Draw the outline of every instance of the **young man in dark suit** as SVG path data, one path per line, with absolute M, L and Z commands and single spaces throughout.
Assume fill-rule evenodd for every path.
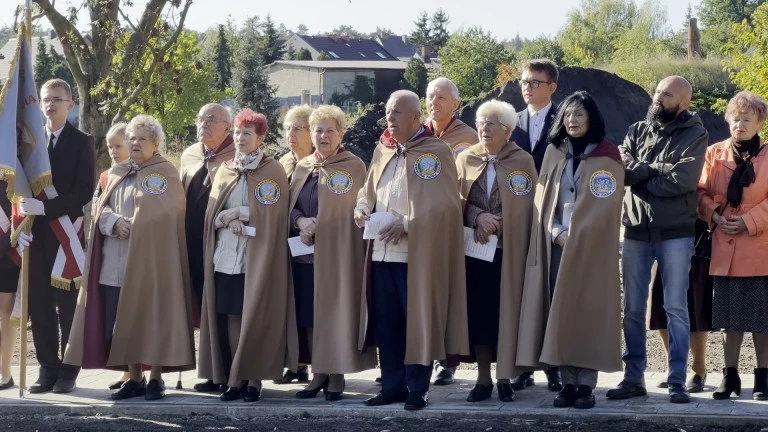
M 556 108 L 551 99 L 556 90 L 559 73 L 556 65 L 550 59 L 534 59 L 523 64 L 521 77 L 519 81 L 523 97 L 527 105 L 526 109 L 517 113 L 517 125 L 512 135 L 512 140 L 520 147 L 533 156 L 537 174 L 540 170 L 546 150 L 548 146 L 547 135 L 556 113 Z M 548 390 L 559 392 L 562 388 L 562 381 L 558 367 L 550 367 L 545 370 Z M 527 371 L 513 378 L 511 382 L 513 390 L 518 391 L 534 384 L 533 371 Z
M 29 313 L 37 358 L 40 365 L 39 377 L 36 383 L 29 387 L 29 393 L 44 393 L 52 390 L 57 393 L 67 393 L 74 390 L 79 368 L 63 364 L 61 360 L 68 340 L 78 294 L 72 282 L 66 288 L 54 287 L 51 282 L 52 271 L 60 244 L 49 223 L 63 216 L 68 216 L 73 223 L 83 215 L 83 208 L 91 199 L 96 182 L 94 141 L 91 136 L 79 130 L 67 121 L 67 113 L 74 107 L 70 85 L 62 80 L 53 78 L 41 86 L 41 108 L 46 120 L 46 134 L 53 184 L 58 196 L 41 201 L 33 198 L 23 198 L 20 208 L 23 214 L 36 216 L 32 230 L 35 242 L 30 248 L 29 293 Z
M 548 143 L 546 137 L 555 115 L 556 107 L 550 99 L 556 90 L 559 73 L 556 65 L 550 59 L 536 59 L 526 62 L 522 67 L 522 74 L 519 81 L 523 97 L 527 105 L 526 109 L 517 113 L 517 126 L 512 135 L 512 140 L 522 148 L 533 156 L 537 172 L 540 170 Z

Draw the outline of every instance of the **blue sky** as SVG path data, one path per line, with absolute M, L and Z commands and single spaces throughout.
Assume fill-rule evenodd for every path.
M 577 8 L 580 2 L 576 0 L 514 0 L 510 1 L 488 0 L 477 3 L 465 0 L 280 0 L 276 1 L 242 0 L 194 0 L 187 18 L 188 27 L 197 30 L 202 30 L 219 23 L 224 23 L 230 15 L 237 24 L 241 23 L 245 17 L 257 15 L 263 17 L 270 13 L 273 20 L 295 30 L 300 23 L 306 25 L 312 33 L 328 31 L 343 24 L 351 25 L 358 30 L 365 33 L 374 31 L 377 26 L 389 28 L 398 34 L 409 33 L 419 12 L 423 10 L 431 13 L 441 7 L 447 12 L 451 19 L 448 30 L 453 31 L 480 25 L 499 39 L 513 39 L 517 33 L 526 38 L 534 38 L 540 35 L 554 36 L 565 22 L 568 12 Z M 670 28 L 677 29 L 682 27 L 688 2 L 684 0 L 659 0 L 667 9 Z M 23 4 L 23 0 L 2 0 L 0 7 L 0 25 L 12 24 L 14 4 Z M 136 0 L 136 11 L 131 15 L 135 18 L 146 1 Z M 58 0 L 57 7 L 81 2 L 72 0 Z M 87 22 L 87 16 L 82 15 L 80 28 Z M 700 0 L 691 0 L 694 11 Z M 48 27 L 46 20 L 41 19 L 43 26 Z

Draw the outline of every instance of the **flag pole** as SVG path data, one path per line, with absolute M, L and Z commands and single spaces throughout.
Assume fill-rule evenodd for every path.
M 21 276 L 22 280 L 21 289 L 21 314 L 19 327 L 20 335 L 20 364 L 19 387 L 19 397 L 24 399 L 24 394 L 26 387 L 27 346 L 28 304 L 29 261 L 29 247 L 25 247 L 22 253 L 22 257 Z M 25 36 L 31 47 L 32 21 L 32 0 L 26 0 L 25 5 Z

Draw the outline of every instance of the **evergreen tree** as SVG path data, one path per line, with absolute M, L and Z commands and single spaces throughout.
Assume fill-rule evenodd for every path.
M 301 48 L 296 54 L 295 60 L 306 61 L 310 61 L 313 59 L 309 50 L 305 48 Z
M 285 58 L 289 60 L 296 60 L 296 56 L 297 54 L 295 49 L 294 48 L 292 43 L 288 43 L 288 47 L 286 52 L 285 54 Z
M 440 7 L 433 15 L 431 19 L 430 36 L 430 44 L 435 52 L 439 53 L 440 49 L 445 46 L 449 37 L 449 33 L 447 29 L 447 25 L 450 21 L 450 19 L 446 12 Z
M 54 77 L 53 72 L 53 63 L 51 58 L 48 53 L 47 45 L 42 37 L 38 39 L 37 51 L 34 68 L 37 88 L 39 89 L 42 84 L 48 80 Z
M 258 46 L 263 58 L 263 63 L 267 65 L 282 59 L 285 52 L 283 44 L 275 27 L 274 23 L 269 15 L 268 15 L 263 25 L 263 36 L 261 36 L 259 42 L 256 46 Z
M 232 52 L 229 45 L 224 25 L 219 25 L 218 36 L 216 44 L 214 48 L 214 56 L 216 76 L 215 77 L 215 88 L 220 91 L 224 91 L 231 86 L 232 76 L 232 67 L 231 62 L 232 56 Z
M 280 127 L 278 121 L 280 102 L 275 98 L 276 88 L 270 84 L 263 58 L 260 52 L 251 48 L 258 45 L 261 39 L 258 29 L 258 20 L 254 18 L 248 18 L 238 35 L 240 43 L 236 52 L 232 83 L 236 101 L 242 107 L 248 107 L 265 115 L 269 123 L 269 132 L 266 142 L 275 143 L 279 137 Z
M 425 95 L 427 83 L 427 70 L 423 62 L 417 58 L 411 58 L 404 73 L 404 78 L 400 83 L 401 88 L 413 91 L 415 93 L 420 96 Z
M 303 24 L 299 24 L 297 28 L 297 29 L 296 33 L 300 35 L 307 35 L 309 34 L 309 30 L 307 26 Z
M 326 61 L 331 60 L 330 56 L 324 51 L 321 51 L 318 56 L 317 59 L 319 61 Z
M 69 83 L 72 89 L 72 96 L 73 100 L 78 100 L 78 95 L 77 86 L 71 71 L 64 57 L 56 52 L 54 49 L 51 49 L 49 54 L 51 61 L 51 66 L 52 78 L 59 78 Z
M 425 11 L 422 11 L 419 15 L 417 19 L 414 23 L 416 29 L 411 33 L 410 38 L 411 43 L 417 47 L 430 45 L 431 39 L 431 32 L 429 24 L 429 17 Z

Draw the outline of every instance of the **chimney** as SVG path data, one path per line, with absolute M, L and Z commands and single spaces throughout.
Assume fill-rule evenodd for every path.
M 407 35 L 402 35 L 401 38 L 404 45 L 408 45 L 409 43 L 409 41 Z
M 430 46 L 426 45 L 422 45 L 419 49 L 420 54 L 423 60 L 424 59 L 425 60 L 431 58 L 432 54 L 432 51 Z
M 690 18 L 688 28 L 688 59 L 691 60 L 696 59 L 700 59 L 701 57 L 700 33 L 697 24 L 697 18 Z

